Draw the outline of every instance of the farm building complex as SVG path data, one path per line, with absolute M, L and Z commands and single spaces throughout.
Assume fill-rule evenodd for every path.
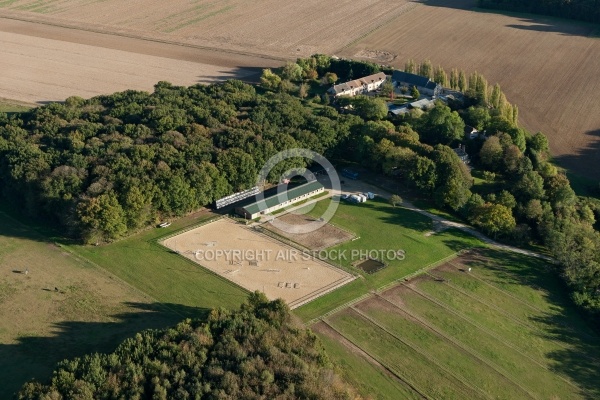
M 324 186 L 317 181 L 312 181 L 269 197 L 251 203 L 244 206 L 237 207 L 235 212 L 239 215 L 249 219 L 254 219 L 262 215 L 265 215 L 281 209 L 295 203 L 309 198 L 324 191 Z
M 383 72 L 375 74 L 358 79 L 336 85 L 329 89 L 329 93 L 330 93 L 337 97 L 340 96 L 353 96 L 370 92 L 377 90 L 386 81 L 387 77 Z
M 406 72 L 395 70 L 392 75 L 392 80 L 393 84 L 397 87 L 416 87 L 418 91 L 422 94 L 433 97 L 437 97 L 442 91 L 442 86 L 430 80 L 429 78 Z

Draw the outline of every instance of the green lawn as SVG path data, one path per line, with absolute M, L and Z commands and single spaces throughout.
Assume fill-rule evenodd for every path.
M 426 395 L 435 398 L 490 398 L 507 399 L 522 398 L 567 399 L 600 398 L 597 373 L 600 369 L 600 337 L 584 321 L 568 298 L 559 278 L 543 261 L 498 250 L 485 249 L 482 253 L 466 258 L 458 258 L 427 274 L 384 292 L 327 318 L 340 334 L 387 367 L 396 368 L 396 372 Z M 345 368 L 344 359 L 355 356 L 346 349 L 346 355 L 337 353 L 335 358 Z M 350 380 L 360 387 L 363 379 L 348 373 Z M 431 376 L 445 380 L 430 386 Z M 440 394 L 438 385 L 444 385 L 448 392 Z
M 481 242 L 464 232 L 453 229 L 429 236 L 424 235 L 432 230 L 432 224 L 430 219 L 418 213 L 399 207 L 393 207 L 380 198 L 360 204 L 341 203 L 331 222 L 356 234 L 357 239 L 328 249 L 346 255 L 345 259 L 333 263 L 361 277 L 335 291 L 319 298 L 298 309 L 296 313 L 306 321 L 320 316 L 337 307 L 370 291 L 401 278 L 462 249 L 473 247 L 482 246 Z M 373 274 L 366 274 L 352 265 L 362 254 L 373 250 L 384 250 L 382 261 L 388 263 L 387 267 Z M 329 200 L 318 202 L 310 214 L 318 217 L 329 204 Z M 405 254 L 403 261 L 392 254 L 388 257 L 387 250 L 394 251 L 403 250 Z
M 160 302 L 196 307 L 207 310 L 216 307 L 237 308 L 247 297 L 246 291 L 191 261 L 170 251 L 157 243 L 157 239 L 192 225 L 198 224 L 204 219 L 215 218 L 210 214 L 202 217 L 186 217 L 173 222 L 170 227 L 151 229 L 114 243 L 102 246 L 69 246 L 71 250 L 112 273 Z

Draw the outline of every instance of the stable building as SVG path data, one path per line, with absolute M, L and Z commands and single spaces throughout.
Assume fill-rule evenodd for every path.
M 336 85 L 329 89 L 328 92 L 336 97 L 341 96 L 353 96 L 374 91 L 380 88 L 382 84 L 386 81 L 387 77 L 383 72 L 375 74 L 358 79 Z
M 248 219 L 254 219 L 271 213 L 303 200 L 305 200 L 320 193 L 324 192 L 324 185 L 315 180 L 265 198 L 236 208 L 235 210 L 238 215 Z

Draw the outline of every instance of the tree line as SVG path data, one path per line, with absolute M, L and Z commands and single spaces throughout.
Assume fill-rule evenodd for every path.
M 330 362 L 315 334 L 293 321 L 288 308 L 282 300 L 269 302 L 263 294 L 253 293 L 238 311 L 213 309 L 206 321 L 187 319 L 168 329 L 143 331 L 126 340 L 111 354 L 93 354 L 59 363 L 48 384 L 33 381 L 24 385 L 17 398 L 21 400 L 48 399 L 239 399 L 360 399 L 356 392 L 336 375 Z
M 478 0 L 477 5 L 483 8 L 532 13 L 572 19 L 595 23 L 600 23 L 600 0 Z

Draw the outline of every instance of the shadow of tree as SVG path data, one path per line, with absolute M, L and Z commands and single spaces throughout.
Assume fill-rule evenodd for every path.
M 470 253 L 461 259 L 464 266 L 483 268 L 494 271 L 495 279 L 485 278 L 491 283 L 501 287 L 506 284 L 523 285 L 531 287 L 541 294 L 550 307 L 545 311 L 529 318 L 537 326 L 542 327 L 539 336 L 545 339 L 555 341 L 562 349 L 545 354 L 546 358 L 552 362 L 550 369 L 567 377 L 587 392 L 584 395 L 591 399 L 600 398 L 600 386 L 598 382 L 598 371 L 600 371 L 600 335 L 590 327 L 578 309 L 568 296 L 568 289 L 551 266 L 542 260 L 529 258 L 499 250 L 488 249 Z
M 54 324 L 54 336 L 20 336 L 13 344 L 0 344 L 0 398 L 9 399 L 28 380 L 35 379 L 44 382 L 51 378 L 51 373 L 59 361 L 97 352 L 110 353 L 124 340 L 145 329 L 158 329 L 171 326 L 186 318 L 207 318 L 209 309 L 185 306 L 177 304 L 153 303 L 129 303 L 124 304 L 130 311 L 120 313 L 110 316 L 107 322 L 67 321 Z
M 593 137 L 587 142 L 587 146 L 578 150 L 575 154 L 570 154 L 554 157 L 555 161 L 569 170 L 579 173 L 595 180 L 596 184 L 594 190 L 598 190 L 598 182 L 600 182 L 600 162 L 597 155 L 600 154 L 600 129 L 586 132 L 585 135 Z
M 421 2 L 427 6 L 457 9 L 481 13 L 495 14 L 499 14 L 512 17 L 519 20 L 520 24 L 507 24 L 506 27 L 517 29 L 545 32 L 552 32 L 559 33 L 563 35 L 588 37 L 593 35 L 598 28 L 592 24 L 571 20 L 548 16 L 492 9 L 477 8 L 477 2 L 474 0 L 425 0 Z

